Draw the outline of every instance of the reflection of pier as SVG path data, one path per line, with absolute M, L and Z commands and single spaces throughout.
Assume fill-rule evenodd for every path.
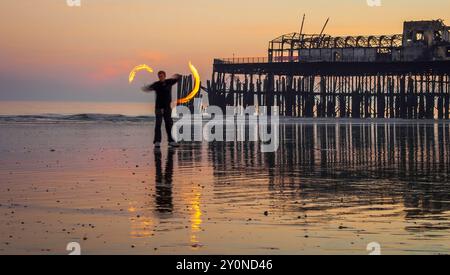
M 217 184 L 228 187 L 232 178 L 244 178 L 249 184 L 257 182 L 268 182 L 269 189 L 274 196 L 293 196 L 292 200 L 311 201 L 328 201 L 319 207 L 333 208 L 335 204 L 339 204 L 342 197 L 358 197 L 357 204 L 368 205 L 377 201 L 388 199 L 404 203 L 407 218 L 414 218 L 426 214 L 439 214 L 450 210 L 450 125 L 446 123 L 438 124 L 395 124 L 391 123 L 369 124 L 306 124 L 282 124 L 280 133 L 282 141 L 280 150 L 275 153 L 261 154 L 258 144 L 245 142 L 239 143 L 215 143 L 209 145 L 209 157 L 214 169 Z M 232 181 L 230 188 L 237 187 L 244 189 L 254 187 L 243 185 L 242 180 L 237 183 Z M 302 208 L 313 207 L 308 204 Z
M 450 172 L 450 124 L 399 124 L 391 123 L 369 124 L 334 124 L 306 123 L 293 125 L 287 124 L 281 124 L 280 139 L 284 141 L 280 146 L 280 150 L 273 154 L 261 155 L 255 143 L 217 143 L 209 146 L 220 146 L 211 151 L 214 163 L 232 164 L 236 162 L 236 166 L 226 170 L 232 173 L 237 170 L 260 165 L 267 166 L 268 161 L 281 168 L 295 168 L 295 165 L 308 166 L 308 170 L 315 167 L 328 168 L 331 174 L 337 168 L 356 168 L 360 167 L 389 168 L 387 169 L 375 170 L 377 176 L 383 175 L 400 177 L 409 176 L 415 177 L 424 172 L 435 169 L 439 172 Z M 368 169 L 363 169 L 354 172 L 363 174 L 372 172 Z M 427 180 L 432 180 L 434 175 L 430 174 Z
M 286 34 L 269 42 L 268 58 L 246 58 L 218 59 L 214 60 L 213 77 L 207 88 L 210 104 L 224 107 L 229 106 L 247 106 L 251 105 L 280 106 L 280 115 L 299 117 L 326 117 L 381 118 L 430 119 L 435 118 L 446 119 L 450 118 L 450 40 L 449 29 L 441 20 L 433 21 L 405 22 L 403 34 L 378 36 L 332 37 L 324 34 L 310 35 L 299 33 Z

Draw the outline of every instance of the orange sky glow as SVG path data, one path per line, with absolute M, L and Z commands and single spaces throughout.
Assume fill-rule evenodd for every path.
M 146 98 L 135 92 L 138 84 L 153 81 L 156 77 L 141 76 L 134 87 L 127 82 L 129 72 L 134 66 L 145 63 L 156 70 L 163 69 L 170 73 L 189 74 L 188 61 L 192 62 L 198 69 L 203 80 L 210 79 L 213 59 L 217 57 L 248 56 L 265 56 L 269 40 L 282 34 L 299 30 L 302 13 L 307 13 L 305 33 L 319 33 L 327 17 L 332 18 L 325 32 L 332 35 L 375 34 L 393 34 L 402 32 L 402 22 L 406 20 L 439 19 L 449 20 L 450 1 L 442 0 L 382 0 L 382 6 L 376 8 L 368 6 L 365 0 L 342 0 L 338 1 L 320 0 L 248 0 L 244 1 L 194 0 L 151 1 L 147 0 L 81 0 L 81 7 L 68 7 L 65 0 L 3 0 L 0 4 L 0 81 L 0 100 L 45 100 L 54 98 L 62 100 L 140 101 Z

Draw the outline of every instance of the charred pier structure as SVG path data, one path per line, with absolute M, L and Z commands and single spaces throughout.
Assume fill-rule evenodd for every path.
M 404 34 L 391 35 L 334 37 L 324 34 L 312 35 L 297 33 L 283 35 L 269 42 L 268 57 L 218 59 L 214 60 L 212 80 L 208 82 L 207 90 L 210 104 L 220 106 L 224 109 L 228 106 L 279 106 L 280 115 L 295 117 L 331 117 L 427 119 L 450 119 L 450 28 L 440 20 L 404 22 Z

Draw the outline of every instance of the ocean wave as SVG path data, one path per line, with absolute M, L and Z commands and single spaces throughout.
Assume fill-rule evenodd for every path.
M 155 120 L 155 117 L 151 116 L 132 116 L 108 114 L 87 114 L 63 115 L 54 114 L 34 115 L 0 115 L 0 123 L 47 123 L 70 122 L 76 123 L 80 122 L 151 122 Z M 308 124 L 312 123 L 317 124 L 358 124 L 387 123 L 410 124 L 429 124 L 442 123 L 449 124 L 450 120 L 417 120 L 389 119 L 363 119 L 341 118 L 303 118 L 279 117 L 279 124 L 302 124 L 304 123 Z M 212 118 L 204 117 L 202 123 L 209 121 Z M 174 120 L 178 120 L 175 117 Z
M 32 115 L 0 116 L 0 122 L 66 122 L 129 122 L 141 122 L 152 121 L 155 117 L 147 116 L 129 116 L 121 115 L 99 114 L 85 114 L 65 115 L 49 114 L 44 115 Z

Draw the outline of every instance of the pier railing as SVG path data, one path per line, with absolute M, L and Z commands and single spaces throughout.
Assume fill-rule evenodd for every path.
M 242 64 L 261 63 L 268 63 L 268 61 L 269 61 L 267 57 L 241 57 L 237 58 L 226 58 L 214 59 L 214 64 Z
M 315 57 L 311 56 L 304 56 L 300 57 L 296 56 L 292 57 L 273 57 L 271 62 L 267 57 L 251 57 L 229 58 L 222 58 L 214 59 L 214 64 L 246 64 L 271 63 L 309 63 L 332 62 L 385 62 L 383 63 L 391 62 L 391 63 L 396 61 L 389 58 L 391 57 L 381 56 L 383 55 L 375 56 L 348 56 L 336 58 L 330 55 L 330 56 Z

